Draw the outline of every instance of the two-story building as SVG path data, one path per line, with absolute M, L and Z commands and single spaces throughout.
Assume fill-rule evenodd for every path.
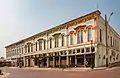
M 107 26 L 106 28 L 105 22 L 101 15 L 101 12 L 97 10 L 98 11 L 95 11 L 85 15 L 72 20 L 60 25 L 44 31 L 27 38 L 23 39 L 22 39 L 24 47 L 24 53 L 23 58 L 24 62 L 24 66 L 28 67 L 30 66 L 49 67 L 60 67 L 64 66 L 77 67 L 89 67 L 92 65 L 96 67 L 104 66 L 110 63 L 112 63 L 119 62 L 120 60 L 120 36 L 108 23 Z M 6 47 L 6 57 L 9 58 L 8 54 L 13 53 L 14 50 L 10 49 L 8 49 L 18 43 L 7 46 Z M 106 44 L 106 29 L 107 27 L 107 47 Z M 11 54 L 10 58 L 13 59 L 12 57 L 15 55 Z
M 16 66 L 16 67 L 21 65 L 22 67 L 24 65 L 23 61 L 24 53 L 24 44 L 22 39 L 21 41 L 19 41 L 15 43 L 9 45 L 5 47 L 6 49 L 6 57 L 7 61 L 11 61 L 12 65 L 12 66 Z

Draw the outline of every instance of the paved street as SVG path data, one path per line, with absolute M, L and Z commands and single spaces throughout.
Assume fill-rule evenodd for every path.
M 4 68 L 4 72 L 9 73 L 10 73 L 8 77 L 4 77 L 7 78 L 120 78 L 120 68 L 112 68 L 104 70 L 100 70 L 88 71 L 68 71 L 54 70 L 40 70 L 26 69 L 11 68 Z

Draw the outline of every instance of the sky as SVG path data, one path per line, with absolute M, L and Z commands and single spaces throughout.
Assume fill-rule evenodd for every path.
M 54 27 L 68 21 L 81 16 L 85 14 L 89 13 L 98 9 L 101 11 L 103 18 L 106 13 L 108 17 L 112 11 L 113 12 L 113 16 L 111 18 L 109 22 L 112 27 L 119 33 L 120 33 L 120 19 L 119 21 L 120 15 L 120 8 L 119 10 L 120 4 L 120 0 L 0 0 L 0 56 L 5 56 L 5 48 L 3 48 L 7 45 L 25 38 L 37 33 L 38 33 L 47 29 L 50 28 Z

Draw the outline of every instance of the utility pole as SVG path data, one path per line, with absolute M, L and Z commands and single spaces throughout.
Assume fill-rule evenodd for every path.
M 106 39 L 106 54 L 107 58 L 106 59 L 106 67 L 108 67 L 108 51 L 107 46 L 108 48 L 107 41 L 107 15 L 105 13 L 105 25 L 106 29 L 105 27 Z
M 106 67 L 108 67 L 108 42 L 107 44 L 108 41 L 107 36 L 108 36 L 107 32 L 108 28 L 108 22 L 109 22 L 112 15 L 113 15 L 113 11 L 110 15 L 108 21 L 107 19 L 107 15 L 105 13 L 105 27 L 106 39 L 106 57 L 107 55 L 106 62 Z

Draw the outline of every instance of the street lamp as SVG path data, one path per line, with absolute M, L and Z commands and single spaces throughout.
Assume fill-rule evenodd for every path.
M 105 25 L 106 29 L 105 27 L 106 31 L 105 29 L 106 37 L 106 56 L 107 54 L 106 63 L 106 67 L 108 67 L 108 51 L 107 47 L 108 49 L 107 40 L 107 30 L 108 22 L 109 22 L 111 17 L 113 14 L 113 12 L 112 12 L 107 20 L 107 15 L 105 13 Z

